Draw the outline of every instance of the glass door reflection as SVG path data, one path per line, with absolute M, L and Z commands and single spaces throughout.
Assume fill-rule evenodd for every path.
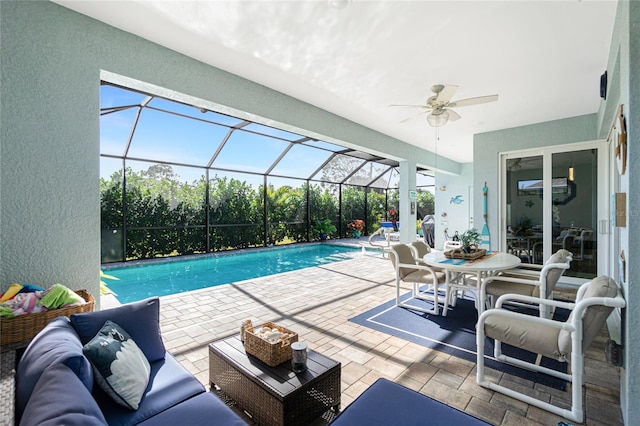
M 552 170 L 554 183 L 552 188 L 553 232 L 554 239 L 552 245 L 554 251 L 561 247 L 573 252 L 573 260 L 570 269 L 564 275 L 585 278 L 592 278 L 596 276 L 597 268 L 597 237 L 598 193 L 597 176 L 597 149 L 586 150 L 557 153 L 552 154 Z
M 539 155 L 526 157 L 512 158 L 506 160 L 506 180 L 507 184 L 506 201 L 507 250 L 519 257 L 525 263 L 543 263 L 542 243 L 543 233 L 543 157 Z

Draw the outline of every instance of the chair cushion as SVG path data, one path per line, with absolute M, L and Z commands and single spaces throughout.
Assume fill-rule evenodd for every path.
M 554 253 L 547 261 L 546 264 L 563 263 L 567 263 L 572 255 L 568 250 L 562 249 L 560 249 Z
M 63 364 L 54 364 L 43 372 L 36 384 L 32 395 L 24 411 L 20 424 L 22 426 L 56 426 L 60 425 L 71 426 L 84 426 L 107 425 L 105 418 L 90 392 L 73 371 Z
M 431 252 L 431 248 L 425 243 L 421 241 L 412 241 L 411 244 L 415 250 L 418 258 L 422 258 L 423 257 L 427 254 Z
M 558 341 L 559 329 L 552 327 L 539 324 L 533 324 L 524 314 L 522 318 L 514 318 L 495 315 L 489 315 L 486 319 L 484 328 L 486 336 L 500 341 L 513 346 L 517 347 L 552 358 L 563 360 L 565 355 L 560 350 L 558 346 Z
M 415 264 L 415 260 L 412 252 L 409 246 L 405 244 L 397 244 L 392 246 L 392 250 L 396 253 L 389 256 L 395 268 L 397 263 L 406 264 Z M 400 278 L 404 280 L 407 275 L 416 271 L 412 268 L 400 267 L 399 272 Z
M 505 294 L 518 294 L 523 295 L 532 296 L 534 291 L 539 291 L 538 286 L 532 284 L 538 282 L 533 280 L 531 285 L 528 284 L 516 283 L 504 280 L 494 280 L 489 282 L 486 286 L 486 293 L 493 296 L 497 297 L 501 296 Z
M 94 377 L 90 363 L 83 355 L 80 339 L 72 326 L 67 317 L 58 317 L 45 326 L 30 343 L 21 358 L 16 373 L 16 416 L 18 420 L 33 392 L 37 382 L 48 367 L 58 364 L 65 364 L 71 372 L 77 376 L 79 380 L 89 392 L 92 388 Z
M 614 308 L 601 305 L 595 305 L 587 307 L 584 311 L 582 319 L 583 323 L 583 352 L 590 346 L 613 309 Z M 581 300 L 592 297 L 617 297 L 618 287 L 615 281 L 607 276 L 600 276 L 582 285 L 587 286 L 582 296 Z M 558 345 L 563 351 L 571 353 L 571 332 L 563 330 L 559 334 L 558 341 Z M 569 317 L 568 322 L 572 321 L 574 313 L 572 312 Z
M 547 270 L 546 281 L 546 293 L 545 298 L 550 298 L 551 294 L 556 286 L 565 269 L 561 267 L 554 267 Z M 533 293 L 534 297 L 540 297 L 540 289 L 538 286 Z
M 145 355 L 150 363 L 164 358 L 166 350 L 160 332 L 159 307 L 160 302 L 158 296 L 137 302 L 129 303 L 115 308 L 85 313 L 71 315 L 71 321 L 81 339 L 83 346 L 96 336 L 107 320 L 111 320 L 123 326 Z
M 432 283 L 434 275 L 430 272 L 425 270 L 412 270 L 414 271 L 404 276 L 403 281 L 409 282 L 428 283 Z M 446 279 L 445 273 L 442 271 L 434 271 L 439 284 L 444 284 Z
M 138 409 L 139 403 L 143 396 L 149 380 L 150 366 L 146 357 L 126 331 L 118 324 L 108 320 L 94 338 L 84 346 L 83 352 L 90 361 L 94 368 L 96 383 L 117 403 L 127 408 L 134 410 Z

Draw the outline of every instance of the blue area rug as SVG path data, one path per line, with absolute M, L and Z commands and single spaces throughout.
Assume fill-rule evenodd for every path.
M 475 327 L 477 320 L 477 312 L 473 300 L 459 299 L 456 306 L 449 309 L 446 316 L 429 314 L 404 308 L 395 307 L 395 298 L 349 320 L 353 322 L 463 359 L 476 363 L 476 340 Z M 487 338 L 485 345 L 485 365 L 490 368 L 561 390 L 565 389 L 566 381 L 541 373 L 534 372 L 497 361 L 493 357 L 494 345 L 492 340 Z M 503 344 L 503 354 L 534 362 L 536 354 Z M 544 357 L 540 365 L 559 371 L 566 372 L 568 364 Z M 569 311 L 557 308 L 553 319 L 562 321 L 567 319 Z M 432 303 L 413 298 L 410 304 L 428 309 L 432 307 Z M 400 298 L 407 301 L 410 297 L 410 292 Z M 531 309 L 529 313 L 537 315 L 539 311 Z

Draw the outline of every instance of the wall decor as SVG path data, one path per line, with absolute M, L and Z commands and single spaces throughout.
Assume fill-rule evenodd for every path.
M 611 211 L 612 217 L 612 225 L 615 227 L 626 227 L 626 193 L 613 193 L 612 196 L 612 207 Z
M 624 250 L 621 250 L 618 261 L 619 274 L 619 278 L 620 284 L 622 284 L 626 282 L 626 260 Z
M 623 109 L 623 105 L 619 105 L 619 112 L 617 118 L 614 122 L 610 131 L 609 143 L 610 142 L 614 143 L 614 152 L 618 171 L 620 175 L 624 175 L 626 173 L 627 157 L 627 137 L 626 124 Z
M 487 221 L 488 216 L 487 213 L 487 205 L 488 189 L 486 180 L 482 189 L 483 195 L 483 216 L 484 222 L 481 234 L 482 238 L 481 248 L 489 250 L 490 248 L 490 234 Z
M 462 195 L 456 195 L 450 199 L 450 204 L 454 204 L 458 205 L 463 203 L 464 200 Z

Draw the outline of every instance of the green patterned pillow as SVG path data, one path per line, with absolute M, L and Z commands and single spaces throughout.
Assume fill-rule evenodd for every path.
M 116 323 L 108 320 L 94 338 L 83 347 L 83 352 L 93 366 L 96 382 L 116 403 L 133 410 L 137 409 L 147 387 L 150 374 L 150 365 L 144 354 L 125 330 Z

